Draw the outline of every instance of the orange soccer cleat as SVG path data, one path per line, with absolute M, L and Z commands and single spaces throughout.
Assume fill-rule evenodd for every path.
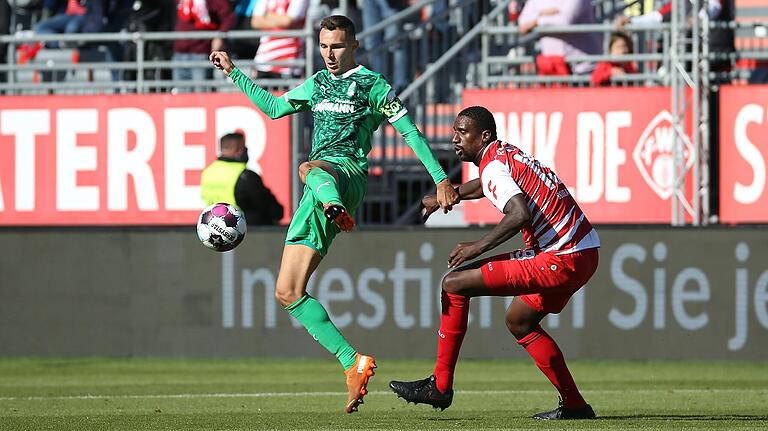
M 324 207 L 323 211 L 326 218 L 332 221 L 344 232 L 350 232 L 353 228 L 355 224 L 354 220 L 342 205 L 331 203 L 327 203 Z
M 345 373 L 348 390 L 348 398 L 346 406 L 346 413 L 352 413 L 358 411 L 358 406 L 364 403 L 363 398 L 367 393 L 367 385 L 371 377 L 375 374 L 374 369 L 376 366 L 374 357 L 363 355 L 357 352 L 357 358 L 355 364 L 349 369 Z

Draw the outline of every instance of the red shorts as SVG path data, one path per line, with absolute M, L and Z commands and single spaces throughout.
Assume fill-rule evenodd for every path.
M 486 286 L 501 296 L 517 296 L 538 311 L 558 314 L 565 306 L 573 294 L 587 283 L 598 267 L 598 248 L 592 248 L 568 254 L 557 255 L 550 252 L 541 252 L 537 253 L 530 249 L 516 251 L 495 256 L 482 260 L 480 269 Z

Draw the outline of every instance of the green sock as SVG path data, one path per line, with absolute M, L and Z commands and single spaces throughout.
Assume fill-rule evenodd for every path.
M 306 177 L 306 184 L 318 200 L 324 204 L 332 203 L 340 205 L 343 205 L 340 196 L 337 182 L 334 176 L 322 169 L 316 167 L 311 169 L 310 169 Z
M 298 320 L 307 330 L 312 337 L 331 353 L 335 355 L 345 370 L 353 366 L 355 362 L 357 352 L 348 342 L 343 336 L 335 325 L 331 321 L 324 307 L 316 299 L 305 293 L 300 299 L 286 308 L 289 314 Z

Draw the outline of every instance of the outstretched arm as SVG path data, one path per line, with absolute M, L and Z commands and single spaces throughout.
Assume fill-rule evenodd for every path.
M 220 51 L 215 51 L 210 54 L 209 59 L 217 69 L 222 70 L 249 98 L 261 111 L 272 119 L 274 119 L 298 112 L 305 109 L 304 105 L 291 103 L 284 97 L 276 97 L 267 91 L 257 85 L 248 77 L 236 68 L 226 52 Z
M 437 200 L 441 208 L 449 210 L 458 202 L 458 198 L 445 173 L 424 137 L 413 122 L 402 102 L 396 97 L 396 93 L 383 77 L 379 77 L 372 86 L 369 95 L 369 101 L 373 110 L 384 116 L 404 138 L 406 142 L 411 148 L 430 174 L 437 187 Z
M 447 211 L 451 209 L 459 200 L 457 193 L 451 185 L 445 173 L 424 137 L 412 121 L 408 114 L 404 114 L 398 119 L 392 123 L 396 130 L 400 133 L 430 174 L 437 187 L 436 199 L 440 207 Z
M 471 260 L 496 247 L 511 238 L 519 232 L 524 225 L 530 221 L 531 216 L 530 211 L 524 199 L 522 194 L 518 194 L 509 199 L 504 208 L 504 216 L 498 224 L 478 241 L 459 243 L 452 251 L 449 256 L 448 263 L 448 268 L 455 268 L 467 261 Z

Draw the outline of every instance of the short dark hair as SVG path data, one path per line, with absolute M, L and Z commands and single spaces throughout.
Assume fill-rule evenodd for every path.
M 322 19 L 320 26 L 321 29 L 325 29 L 330 31 L 337 30 L 342 30 L 346 33 L 346 38 L 354 40 L 356 37 L 356 32 L 354 23 L 347 17 L 342 15 L 331 15 L 333 16 L 328 16 Z
M 230 133 L 223 135 L 220 139 L 220 147 L 223 148 L 228 147 L 226 148 L 231 148 L 241 143 L 244 143 L 245 139 L 244 134 L 239 132 Z
M 491 139 L 497 139 L 496 123 L 493 115 L 487 108 L 480 106 L 472 106 L 462 110 L 457 116 L 465 116 L 473 120 L 476 126 L 482 131 L 489 130 L 491 133 Z
M 619 31 L 611 32 L 609 44 L 609 50 L 616 40 L 623 39 L 627 46 L 629 53 L 633 53 L 633 41 L 631 37 L 627 33 Z

